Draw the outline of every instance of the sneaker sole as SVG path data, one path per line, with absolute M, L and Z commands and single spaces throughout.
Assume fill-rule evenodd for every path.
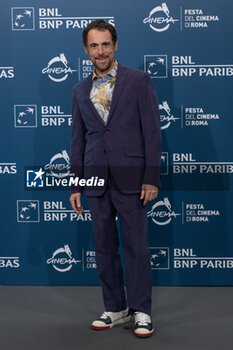
M 111 328 L 117 325 L 126 323 L 130 321 L 131 317 L 132 316 L 128 316 L 122 319 L 120 319 L 112 323 L 105 326 L 99 326 L 91 325 L 92 329 L 97 330 L 106 330 Z
M 136 336 L 140 338 L 144 338 L 152 336 L 154 332 L 154 330 L 150 331 L 152 332 L 146 333 L 138 333 L 134 332 Z

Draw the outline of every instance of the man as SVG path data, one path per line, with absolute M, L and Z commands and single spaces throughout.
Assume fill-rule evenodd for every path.
M 95 176 L 105 179 L 105 186 L 99 187 L 85 188 L 92 217 L 95 242 L 96 262 L 101 283 L 105 307 L 105 312 L 96 320 L 92 324 L 92 329 L 103 330 L 128 321 L 134 314 L 135 324 L 134 332 L 137 337 L 147 337 L 152 335 L 154 330 L 151 319 L 151 298 L 152 282 L 148 243 L 147 220 L 146 204 L 157 197 L 158 189 L 160 185 L 160 176 L 159 172 L 161 145 L 159 110 L 152 83 L 147 75 L 141 71 L 123 66 L 115 60 L 114 54 L 117 49 L 117 34 L 114 27 L 102 20 L 97 20 L 90 23 L 83 31 L 83 40 L 84 50 L 89 56 L 94 66 L 93 74 L 74 87 L 73 92 L 73 121 L 71 147 L 71 167 L 76 176 L 88 178 Z M 125 265 L 127 292 L 127 300 L 125 295 L 123 275 L 121 261 L 118 251 L 119 241 L 115 220 L 118 214 L 121 231 Z M 73 186 L 70 199 L 72 207 L 79 215 L 82 211 L 81 196 L 82 188 Z

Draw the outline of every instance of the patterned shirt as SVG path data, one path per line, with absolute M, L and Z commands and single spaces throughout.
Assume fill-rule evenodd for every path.
M 99 77 L 94 70 L 92 76 L 92 86 L 90 94 L 90 98 L 96 109 L 99 114 L 103 120 L 106 125 L 110 109 L 112 98 L 114 88 L 115 84 L 118 65 L 118 63 L 115 59 L 113 68 L 104 76 L 103 77 Z

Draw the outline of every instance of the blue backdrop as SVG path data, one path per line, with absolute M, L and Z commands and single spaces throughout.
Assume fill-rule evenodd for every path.
M 1 184 L 0 283 L 6 285 L 99 285 L 94 254 L 91 216 L 84 197 L 84 213 L 78 216 L 72 211 L 69 202 L 69 191 L 66 187 L 54 189 L 43 187 L 45 182 L 54 179 L 61 181 L 69 172 L 69 158 L 71 121 L 71 99 L 72 87 L 90 74 L 92 66 L 82 47 L 82 30 L 93 19 L 102 18 L 116 26 L 120 43 L 115 57 L 123 64 L 143 70 L 149 74 L 155 86 L 160 106 L 163 143 L 162 166 L 162 188 L 157 199 L 148 205 L 149 240 L 154 285 L 233 285 L 232 184 L 233 161 L 232 156 L 232 133 L 233 129 L 232 110 L 232 1 L 202 0 L 135 1 L 89 0 L 85 2 L 70 0 L 33 1 L 9 1 L 0 3 L 0 20 L 1 50 L 0 57 L 1 115 L 0 180 Z

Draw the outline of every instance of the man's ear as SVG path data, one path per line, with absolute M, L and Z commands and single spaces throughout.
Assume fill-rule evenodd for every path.
M 88 56 L 88 48 L 85 46 L 83 46 L 85 52 Z
M 114 47 L 114 51 L 116 51 L 118 47 L 118 42 L 117 40 Z

